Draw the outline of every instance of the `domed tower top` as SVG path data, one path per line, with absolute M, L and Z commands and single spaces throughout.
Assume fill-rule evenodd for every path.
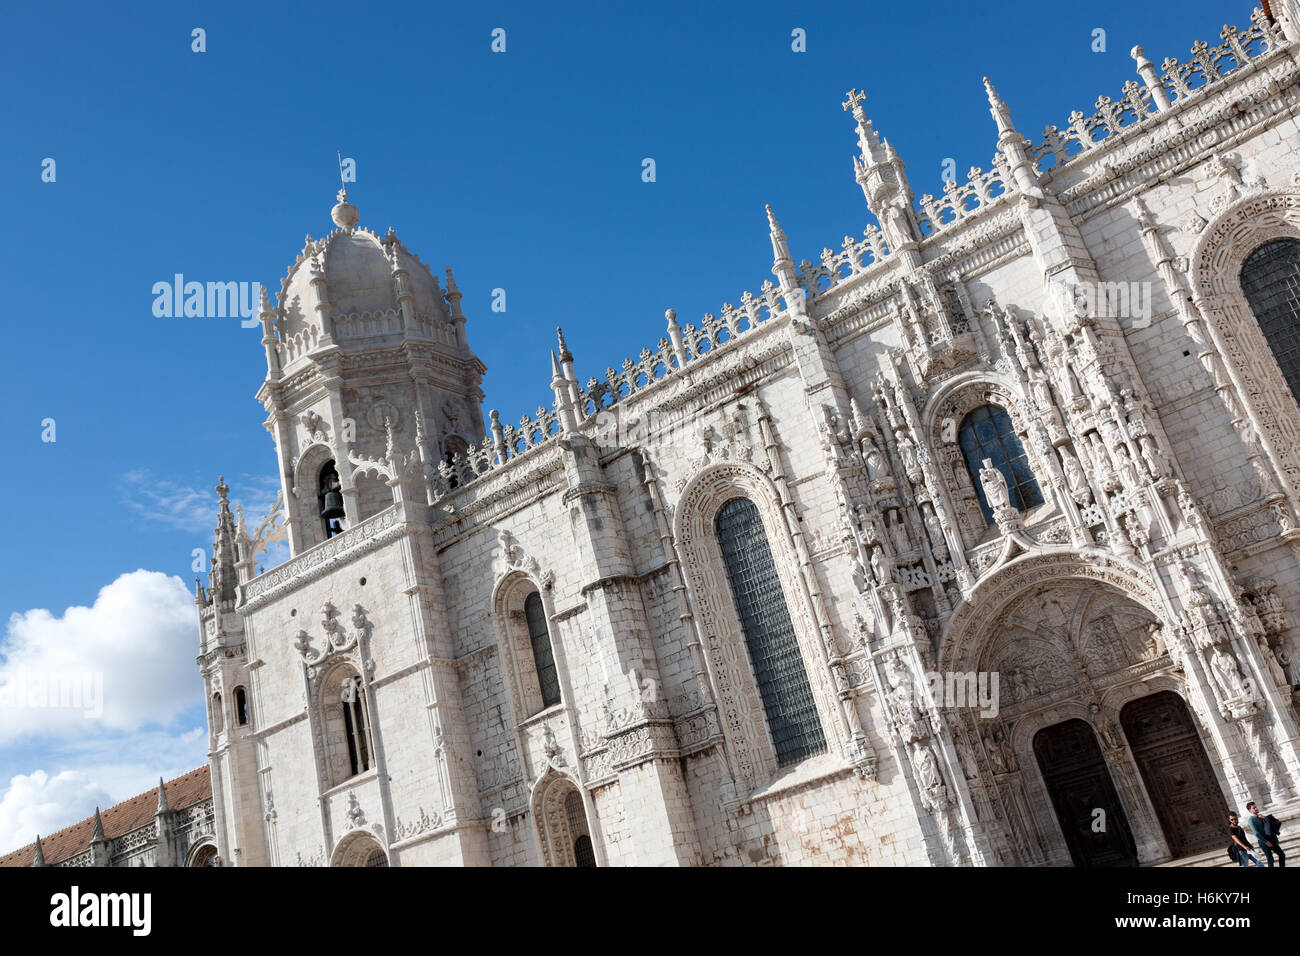
M 276 442 L 292 554 L 311 547 L 392 505 L 392 489 L 369 471 L 353 472 L 355 461 L 381 459 L 389 442 L 417 451 L 427 467 L 459 449 L 481 442 L 484 435 L 481 382 L 485 367 L 469 348 L 460 293 L 448 268 L 445 292 L 437 276 L 389 230 L 383 236 L 360 225 L 360 212 L 341 188 L 330 213 L 335 228 L 320 240 L 309 237 L 284 278 L 275 304 L 264 296 L 260 314 L 268 377 L 257 395 L 269 414 L 267 425 Z M 344 499 L 340 518 L 337 497 Z
M 391 228 L 383 236 L 358 225 L 361 215 L 342 188 L 330 213 L 336 228 L 320 240 L 309 237 L 282 282 L 276 305 L 262 314 L 271 378 L 296 368 L 314 354 L 338 345 L 344 349 L 386 347 L 405 341 L 423 342 L 455 351 L 468 351 L 458 295 L 448 269 L 448 290 L 444 290 L 428 266 L 406 248 Z

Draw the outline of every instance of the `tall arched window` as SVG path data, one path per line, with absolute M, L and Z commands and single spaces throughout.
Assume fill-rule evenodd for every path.
M 1300 241 L 1293 239 L 1280 239 L 1268 243 L 1255 250 L 1243 264 L 1240 278 L 1243 291 L 1294 397 L 1300 403 Z
M 564 805 L 569 827 L 570 836 L 573 837 L 573 855 L 576 867 L 593 867 L 597 866 L 592 844 L 587 825 L 585 812 L 580 792 L 574 789 L 566 796 Z
M 559 703 L 561 699 L 560 686 L 543 603 L 539 593 L 534 591 L 525 599 L 524 610 L 537 676 L 541 691 L 543 707 L 549 707 Z
M 986 523 L 991 525 L 994 519 L 979 476 L 983 459 L 989 459 L 1006 481 L 1011 503 L 1023 512 L 1044 502 L 1043 496 L 1030 466 L 1024 447 L 1015 432 L 1007 411 L 999 405 L 989 404 L 974 409 L 966 416 L 959 429 L 959 441 L 968 473 L 975 488 Z
M 235 714 L 237 724 L 242 726 L 248 724 L 249 720 L 246 691 L 242 686 L 235 688 Z
M 351 775 L 355 776 L 369 769 L 371 765 L 371 755 L 361 679 L 357 677 L 351 677 L 343 681 L 341 689 L 341 698 L 345 738 L 347 743 Z
M 781 585 L 757 507 L 746 498 L 735 498 L 719 509 L 715 529 L 779 764 L 783 766 L 826 749 L 825 738 Z
M 211 711 L 212 729 L 214 733 L 219 733 L 223 730 L 224 724 L 224 718 L 222 696 L 219 692 L 213 694 Z
M 352 667 L 345 665 L 334 668 L 325 679 L 319 692 L 322 724 L 320 731 L 330 786 L 335 786 L 354 776 L 366 772 L 374 766 L 374 750 L 366 697 L 361 678 Z

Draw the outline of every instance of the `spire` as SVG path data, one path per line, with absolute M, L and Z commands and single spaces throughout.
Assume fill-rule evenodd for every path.
M 863 157 L 868 163 L 880 161 L 875 154 L 880 147 L 879 137 L 865 113 L 861 105 L 866 99 L 865 94 L 855 88 L 846 93 L 847 98 L 841 105 L 846 112 L 851 112 L 856 122 L 860 149 Z
M 45 866 L 46 864 L 41 844 L 41 839 L 38 833 L 35 840 L 33 861 L 32 866 Z
M 559 359 L 561 363 L 573 362 L 573 357 L 569 350 L 563 334 L 562 328 L 557 326 L 556 328 L 559 350 Z
M 565 376 L 554 350 L 551 352 L 552 368 L 552 377 L 551 386 L 555 396 L 555 404 L 563 431 L 568 433 L 577 431 L 578 425 L 573 404 L 569 390 L 569 381 Z
M 92 838 L 92 843 L 99 843 L 106 842 L 106 838 L 103 827 L 100 809 L 96 807 L 94 818 Z
M 237 562 L 236 539 L 237 535 L 234 516 L 231 512 L 228 499 L 229 488 L 221 475 L 215 490 L 219 497 L 218 525 L 215 531 L 209 589 L 214 601 L 233 601 L 236 595 L 236 566 Z
M 166 798 L 165 789 L 165 785 L 162 777 L 160 776 L 158 788 L 157 814 L 166 813 L 169 809 Z
M 1016 131 L 1012 122 L 1008 107 L 996 91 L 988 77 L 984 77 L 983 82 L 990 107 L 990 112 L 997 125 L 999 139 L 1009 134 L 1014 135 Z
M 779 264 L 785 262 L 792 261 L 790 254 L 786 235 L 774 215 L 771 204 L 765 206 L 768 220 L 770 236 L 772 244 L 774 257 L 774 263 Z

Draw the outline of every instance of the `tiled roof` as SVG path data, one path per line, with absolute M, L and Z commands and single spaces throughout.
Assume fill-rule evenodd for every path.
M 111 841 L 148 824 L 156 814 L 159 788 L 155 788 L 100 812 L 105 837 Z M 88 849 L 91 845 L 95 818 L 91 816 L 71 826 L 40 839 L 46 865 L 58 864 Z M 210 768 L 206 765 L 164 783 L 168 809 L 175 811 L 186 809 L 211 797 Z M 34 842 L 0 858 L 0 867 L 23 867 L 32 865 L 35 849 Z

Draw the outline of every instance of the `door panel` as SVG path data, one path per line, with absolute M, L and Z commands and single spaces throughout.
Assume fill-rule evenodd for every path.
M 1076 866 L 1137 866 L 1136 847 L 1126 818 L 1094 733 L 1087 723 L 1076 719 L 1044 729 L 1034 737 L 1034 750 L 1072 859 Z M 1105 826 L 1099 833 L 1098 820 Z M 1104 817 L 1096 813 L 1104 810 Z
M 1121 723 L 1167 842 L 1175 858 L 1192 855 L 1219 847 L 1223 844 L 1228 808 L 1190 714 L 1183 700 L 1174 692 L 1162 692 L 1128 703 L 1121 712 Z

